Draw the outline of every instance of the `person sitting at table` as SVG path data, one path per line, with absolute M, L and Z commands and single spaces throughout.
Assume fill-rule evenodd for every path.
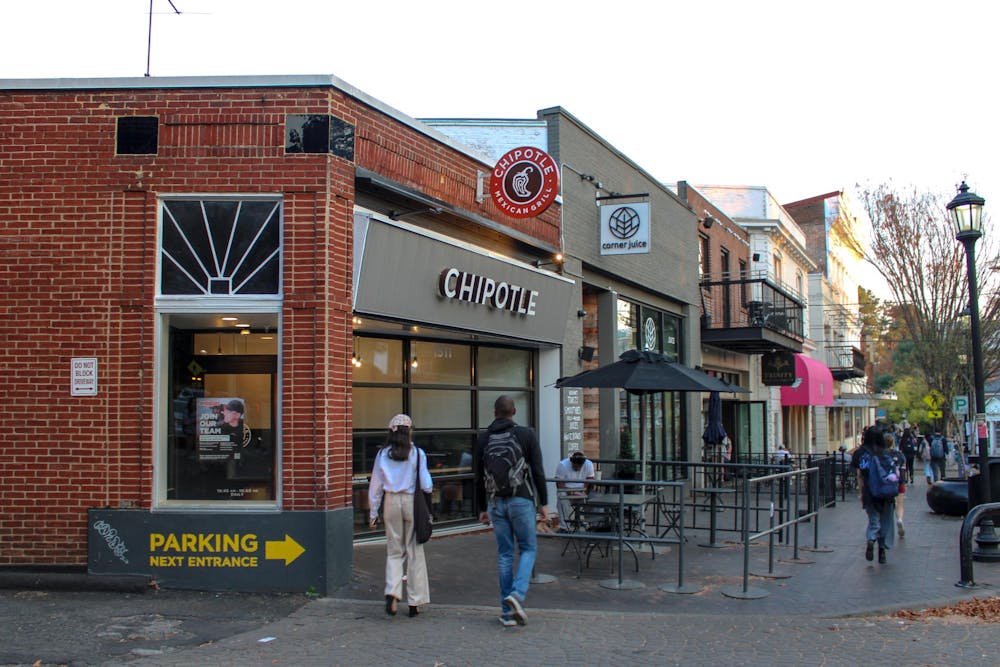
M 555 478 L 562 481 L 557 481 L 558 497 L 558 512 L 559 530 L 565 532 L 570 530 L 567 520 L 573 511 L 572 503 L 574 498 L 584 499 L 592 489 L 592 485 L 587 483 L 587 480 L 595 480 L 595 470 L 593 462 L 588 459 L 582 451 L 577 450 L 568 457 L 560 461 L 556 469 Z

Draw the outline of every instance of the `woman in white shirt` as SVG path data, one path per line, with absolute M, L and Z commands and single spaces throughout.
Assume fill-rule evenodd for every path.
M 413 511 L 414 497 L 417 481 L 424 492 L 432 491 L 432 481 L 428 470 L 426 454 L 412 443 L 412 419 L 403 413 L 390 419 L 386 445 L 376 455 L 369 487 L 370 527 L 375 528 L 384 493 L 384 522 L 387 541 L 385 608 L 387 614 L 395 616 L 402 593 L 404 570 L 406 575 L 409 617 L 417 616 L 422 605 L 429 603 L 429 588 L 423 546 L 415 541 Z

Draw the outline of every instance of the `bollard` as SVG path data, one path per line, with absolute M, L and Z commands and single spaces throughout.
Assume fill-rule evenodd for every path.
M 996 503 L 985 503 L 976 506 L 967 514 L 963 522 L 960 533 L 960 562 L 961 580 L 955 584 L 956 587 L 971 588 L 975 586 L 973 574 L 972 532 L 981 519 L 994 516 L 1000 515 L 1000 502 Z

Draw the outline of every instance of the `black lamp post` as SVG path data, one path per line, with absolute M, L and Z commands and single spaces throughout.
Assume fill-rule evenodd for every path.
M 980 421 L 985 422 L 985 382 L 983 365 L 976 265 L 975 260 L 975 243 L 982 235 L 982 212 L 985 200 L 969 190 L 964 180 L 959 187 L 959 192 L 946 207 L 951 214 L 957 238 L 965 247 L 969 292 L 969 303 L 975 401 L 976 412 L 973 424 L 977 431 L 979 468 L 979 497 L 982 503 L 991 502 L 991 492 L 988 439 L 979 430 Z M 980 522 L 976 540 L 979 548 L 972 554 L 975 560 L 1000 560 L 1000 541 L 995 534 L 992 520 L 985 520 Z

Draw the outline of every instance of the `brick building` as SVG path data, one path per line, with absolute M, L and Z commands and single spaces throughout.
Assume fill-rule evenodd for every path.
M 516 394 L 519 420 L 551 435 L 559 431 L 557 393 L 544 387 L 560 375 L 560 348 L 574 282 L 531 265 L 560 249 L 558 204 L 536 217 L 516 219 L 501 214 L 482 189 L 492 167 L 479 154 L 330 76 L 86 79 L 82 80 L 0 80 L 0 277 L 3 287 L 6 452 L 0 463 L 0 565 L 88 566 L 95 573 L 141 573 L 178 587 L 250 590 L 331 590 L 349 577 L 353 534 L 364 518 L 366 475 L 390 415 L 409 411 L 434 467 L 437 493 L 458 522 L 471 516 L 468 464 L 464 459 L 498 392 Z M 450 269 L 519 287 L 537 300 L 530 312 L 447 298 L 438 279 Z

